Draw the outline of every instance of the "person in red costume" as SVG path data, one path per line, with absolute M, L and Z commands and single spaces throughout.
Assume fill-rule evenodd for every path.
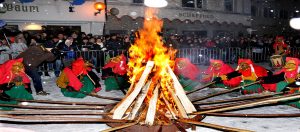
M 30 80 L 28 76 L 26 75 L 25 71 L 24 66 L 22 63 L 23 59 L 21 58 L 19 59 L 15 59 L 6 61 L 6 62 L 1 65 L 0 66 L 0 103 L 9 104 L 17 104 L 17 101 L 13 100 L 10 100 L 10 98 L 24 99 L 27 100 L 33 100 L 33 98 L 31 94 L 30 84 Z M 0 109 L 9 110 L 13 108 L 4 107 L 0 107 Z
M 277 36 L 275 40 L 275 43 L 273 44 L 273 48 L 275 52 L 275 55 L 287 55 L 289 52 L 289 45 L 284 42 L 284 37 L 282 36 Z
M 202 82 L 207 83 L 214 81 L 215 79 L 219 77 L 223 78 L 224 81 L 223 81 L 219 83 L 215 83 L 214 86 L 215 87 L 220 87 L 224 88 L 231 87 L 235 87 L 239 85 L 241 81 L 241 79 L 240 77 L 232 78 L 229 80 L 225 80 L 224 75 L 228 74 L 229 73 L 234 72 L 234 69 L 230 66 L 227 64 L 226 64 L 221 60 L 217 60 L 211 59 L 210 61 L 210 65 L 204 73 L 204 75 L 202 79 Z
M 61 89 L 62 94 L 67 97 L 79 98 L 83 98 L 87 95 L 82 93 L 82 92 L 86 93 L 97 92 L 101 90 L 100 79 L 92 70 L 93 65 L 82 58 L 81 57 L 72 62 L 71 66 L 64 68 L 62 72 L 58 78 L 56 82 Z
M 125 89 L 129 87 L 127 72 L 127 68 L 128 68 L 126 61 L 126 58 L 123 53 L 120 55 L 110 59 L 109 61 L 102 69 L 103 72 L 102 77 L 105 81 L 104 82 L 106 90 L 106 91 L 115 90 L 120 90 L 125 94 L 126 94 Z
M 221 81 L 228 80 L 229 80 L 236 77 L 240 77 L 242 81 L 241 81 L 240 85 L 242 86 L 246 84 L 248 84 L 254 82 L 258 80 L 258 78 L 264 77 L 269 75 L 272 74 L 271 72 L 267 70 L 263 67 L 259 66 L 255 64 L 249 59 L 239 59 L 238 61 L 238 65 L 236 69 L 236 71 L 226 74 L 227 75 L 221 78 L 220 76 L 218 80 L 223 80 Z M 255 84 L 243 88 L 242 91 L 243 95 L 244 94 L 260 93 L 264 90 L 261 84 Z
M 188 91 L 192 90 L 194 87 L 200 84 L 199 80 L 199 76 L 201 72 L 201 70 L 195 65 L 191 63 L 189 59 L 185 58 L 176 58 L 175 60 L 175 64 L 174 73 L 179 77 L 179 81 L 185 90 Z
M 272 76 L 262 78 L 264 84 L 263 85 L 264 89 L 268 91 L 275 92 L 279 92 L 283 91 L 284 88 L 288 85 L 295 82 L 298 77 L 299 77 L 298 73 L 299 59 L 297 58 L 287 57 L 286 59 L 286 63 L 284 67 L 279 71 L 277 72 Z

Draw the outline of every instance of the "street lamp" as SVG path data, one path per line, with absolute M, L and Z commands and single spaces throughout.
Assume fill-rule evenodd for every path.
M 145 5 L 149 7 L 152 7 L 157 8 L 166 7 L 168 4 L 169 3 L 165 0 L 146 0 L 144 1 L 144 5 Z
M 106 6 L 105 5 L 103 2 L 97 2 L 94 4 L 94 8 L 98 11 L 97 12 L 96 11 L 94 15 L 97 16 L 95 15 L 100 14 L 103 9 L 105 9 Z
M 292 28 L 298 30 L 300 30 L 300 18 L 292 18 L 289 23 Z

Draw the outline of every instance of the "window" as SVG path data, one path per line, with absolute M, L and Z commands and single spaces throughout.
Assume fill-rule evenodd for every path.
M 225 11 L 233 11 L 233 0 L 224 0 Z
M 203 8 L 203 0 L 196 0 L 197 2 L 197 8 Z
M 251 16 L 256 16 L 257 14 L 257 8 L 255 6 L 251 6 Z
M 182 7 L 193 7 L 194 8 L 195 7 L 195 3 L 194 2 L 196 1 L 192 0 L 182 0 Z
M 133 0 L 133 3 L 144 3 L 144 0 Z
M 269 11 L 268 8 L 264 8 L 263 13 L 263 15 L 266 19 L 269 15 Z

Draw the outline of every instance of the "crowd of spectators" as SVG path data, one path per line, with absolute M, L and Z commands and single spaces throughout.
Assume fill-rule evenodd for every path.
M 51 33 L 43 32 L 39 33 L 31 34 L 27 32 L 20 32 L 13 36 L 4 37 L 0 37 L 0 54 L 1 52 L 0 61 L 0 65 L 7 60 L 14 58 L 30 46 L 40 44 L 47 48 L 57 48 L 62 51 L 70 53 L 64 54 L 64 58 L 58 58 L 55 62 L 55 75 L 58 76 L 60 70 L 64 65 L 68 65 L 74 58 L 74 52 L 68 52 L 71 51 L 120 51 L 120 50 L 127 51 L 133 42 L 135 38 L 134 34 L 125 35 L 115 34 L 101 36 L 89 34 L 82 32 L 74 32 L 64 33 L 66 32 Z M 166 46 L 171 47 L 178 49 L 187 48 L 217 48 L 238 47 L 242 49 L 249 47 L 260 48 L 266 47 L 272 49 L 272 45 L 275 39 L 275 36 L 266 36 L 258 37 L 254 35 L 250 37 L 239 37 L 235 38 L 231 37 L 216 37 L 212 38 L 206 37 L 202 37 L 194 35 L 187 35 L 183 36 L 175 35 L 161 37 L 166 45 Z M 300 37 L 285 37 L 286 43 L 293 47 L 300 47 Z M 92 57 L 91 61 L 93 61 L 94 65 L 99 66 L 99 58 Z M 101 63 L 105 61 L 100 59 Z M 45 63 L 44 67 L 48 66 Z

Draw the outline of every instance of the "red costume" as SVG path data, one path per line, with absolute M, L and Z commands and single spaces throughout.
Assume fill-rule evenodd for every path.
M 223 75 L 225 75 L 229 73 L 234 72 L 234 69 L 232 67 L 220 60 L 216 60 L 212 59 L 210 61 L 210 65 L 206 71 L 204 73 L 208 76 L 205 78 L 201 80 L 204 82 L 209 82 L 213 81 L 214 78 L 219 77 Z M 225 86 L 234 87 L 238 86 L 240 83 L 241 79 L 240 77 L 236 77 L 229 80 L 224 80 L 223 82 Z
M 125 75 L 127 73 L 127 69 L 126 58 L 122 53 L 121 55 L 113 58 L 103 67 L 103 69 L 112 68 L 112 72 L 119 75 Z
M 20 63 L 18 64 L 22 64 L 23 59 L 21 58 L 19 59 L 9 60 L 4 63 L 1 65 L 0 66 L 0 84 L 8 83 L 12 82 L 15 77 L 19 77 L 18 76 L 22 78 L 23 85 L 24 84 L 30 84 L 30 80 L 29 78 L 24 71 L 24 69 L 16 74 L 13 73 L 13 69 L 12 71 L 14 65 Z M 27 87 L 26 85 L 25 87 Z
M 280 73 L 284 73 L 284 77 L 282 78 L 280 79 L 282 80 L 276 80 L 279 81 L 285 81 L 287 84 L 292 83 L 296 80 L 298 76 L 298 72 L 299 60 L 298 58 L 287 57 L 286 60 L 287 63 L 286 64 L 282 69 L 274 74 L 275 75 L 279 75 Z M 282 89 L 286 86 L 280 86 L 276 83 L 272 83 L 274 84 L 263 84 L 264 89 L 270 91 L 274 92 L 278 92 L 282 91 L 279 89 Z M 295 65 L 295 67 L 291 69 L 291 67 L 287 66 L 289 64 L 291 63 Z
M 288 46 L 284 41 L 284 38 L 281 36 L 277 36 L 275 40 L 275 43 L 273 45 L 273 49 L 275 50 L 275 54 L 277 55 L 281 55 L 285 54 L 285 55 L 289 53 Z
M 191 61 L 186 58 L 176 58 L 175 60 L 175 64 L 174 73 L 177 75 L 181 75 L 192 80 L 196 80 L 198 78 L 196 77 L 200 75 L 200 69 L 196 66 L 190 62 Z

